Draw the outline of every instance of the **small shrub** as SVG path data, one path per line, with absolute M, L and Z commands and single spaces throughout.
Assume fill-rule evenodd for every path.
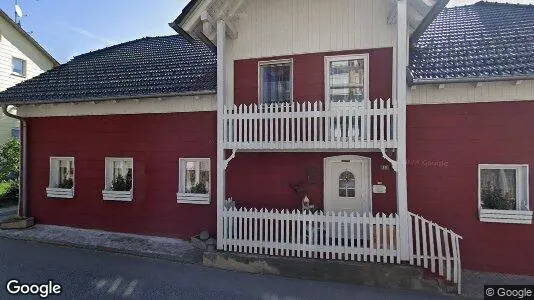
M 199 182 L 199 183 L 192 187 L 191 188 L 190 193 L 199 194 L 207 194 L 208 191 L 207 190 L 206 186 L 203 182 Z
M 17 204 L 19 200 L 19 187 L 18 182 L 14 181 L 10 181 L 8 187 L 3 194 L 0 195 L 0 206 L 5 206 L 15 204 Z
M 68 189 L 72 189 L 73 185 L 73 180 L 70 178 L 65 178 L 58 184 L 58 188 Z
M 483 189 L 481 194 L 482 208 L 487 209 L 507 210 L 511 210 L 515 209 L 516 204 L 514 199 L 507 194 L 503 194 L 502 189 L 498 188 L 491 188 L 487 189 Z
M 125 177 L 119 174 L 116 178 L 112 180 L 111 189 L 114 191 L 130 191 L 132 187 L 132 171 L 130 170 L 129 169 Z
M 20 155 L 21 148 L 20 141 L 16 139 L 12 139 L 5 144 L 0 147 L 0 181 L 6 181 L 14 178 L 19 171 Z

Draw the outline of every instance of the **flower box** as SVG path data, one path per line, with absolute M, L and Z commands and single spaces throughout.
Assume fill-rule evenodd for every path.
M 482 222 L 502 223 L 523 224 L 532 224 L 533 211 L 508 210 L 484 209 L 479 209 L 479 220 Z
M 190 204 L 210 204 L 210 194 L 201 194 L 181 193 L 177 193 L 177 203 Z
M 74 188 L 69 189 L 61 188 L 52 188 L 48 187 L 50 188 L 46 188 L 47 197 L 52 198 L 73 198 L 74 196 Z
M 103 200 L 118 201 L 123 201 L 127 202 L 132 201 L 133 197 L 132 191 L 119 191 L 103 190 L 102 192 L 103 196 Z
M 19 217 L 15 217 L 2 221 L 4 222 L 0 223 L 0 228 L 3 229 L 21 229 L 28 228 L 34 225 L 35 223 L 34 218 L 32 217 L 25 218 Z

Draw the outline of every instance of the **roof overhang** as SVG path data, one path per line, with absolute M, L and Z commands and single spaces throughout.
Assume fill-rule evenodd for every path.
M 38 101 L 17 101 L 3 100 L 0 104 L 1 106 L 12 105 L 16 106 L 25 105 L 48 104 L 74 103 L 91 102 L 111 101 L 110 100 L 116 101 L 125 100 L 137 100 L 151 98 L 163 98 L 183 96 L 198 96 L 203 95 L 216 94 L 216 90 L 204 90 L 206 91 L 201 91 L 181 92 L 177 93 L 155 94 L 142 95 L 120 96 L 110 96 L 95 98 L 82 98 L 60 99 L 55 99 Z
M 20 26 L 11 19 L 4 11 L 0 9 L 0 17 L 4 19 L 18 32 L 23 36 L 36 48 L 41 52 L 51 61 L 55 68 L 56 67 L 60 65 L 58 61 L 47 51 L 32 37 Z
M 180 34 L 215 44 L 216 40 L 216 22 L 219 20 L 224 20 L 226 24 L 226 33 L 229 38 L 236 38 L 238 34 L 235 22 L 243 12 L 247 3 L 251 0 L 191 0 L 176 19 L 169 24 L 172 28 Z M 411 41 L 418 38 L 425 30 L 432 21 L 447 4 L 450 0 L 408 0 L 408 23 L 412 36 Z M 389 6 L 389 12 L 387 16 L 387 22 L 390 24 L 395 24 L 397 19 L 397 0 L 373 0 L 376 1 L 387 1 Z
M 534 74 L 530 75 L 523 75 L 517 76 L 499 77 L 495 76 L 481 77 L 471 77 L 459 78 L 437 79 L 413 79 L 409 82 L 411 86 L 412 85 L 418 85 L 441 84 L 466 83 L 479 83 L 483 82 L 504 81 L 513 81 L 534 80 Z

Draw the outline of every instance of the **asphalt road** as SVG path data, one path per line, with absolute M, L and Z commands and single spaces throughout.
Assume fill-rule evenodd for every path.
M 331 300 L 344 299 L 451 299 L 436 294 L 358 286 L 337 283 L 309 281 L 272 276 L 248 274 L 164 261 L 110 253 L 0 238 L 0 299 L 39 299 L 38 296 L 16 297 L 7 293 L 6 285 L 9 280 L 17 279 L 22 283 L 47 283 L 49 279 L 62 286 L 62 293 L 58 296 L 50 296 L 49 299 L 227 299 L 327 299 Z

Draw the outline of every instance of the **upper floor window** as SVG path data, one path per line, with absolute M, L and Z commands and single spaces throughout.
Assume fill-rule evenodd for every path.
M 22 59 L 14 57 L 12 59 L 12 74 L 20 76 L 26 76 L 26 61 Z
M 480 220 L 487 222 L 514 223 L 525 223 L 530 224 L 532 221 L 532 213 L 529 209 L 528 184 L 528 165 L 501 165 L 483 164 L 479 166 L 479 196 Z
M 293 93 L 293 74 L 292 59 L 287 60 L 282 60 L 263 62 L 259 62 L 259 100 L 260 104 L 264 104 L 284 102 L 291 102 Z
M 362 54 L 358 55 L 344 55 L 340 56 L 326 57 L 326 71 L 325 98 L 332 103 L 359 103 L 368 98 L 369 83 L 368 58 L 368 54 Z

